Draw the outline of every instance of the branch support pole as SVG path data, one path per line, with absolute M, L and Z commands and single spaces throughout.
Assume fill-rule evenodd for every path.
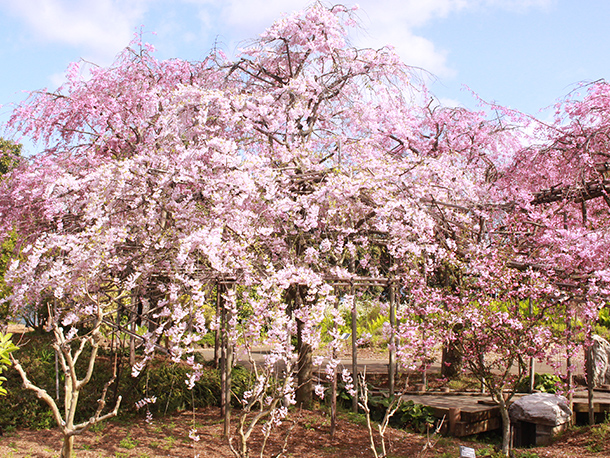
M 395 351 L 396 331 L 395 327 L 396 325 L 396 314 L 395 291 L 395 287 L 393 282 L 390 282 L 390 288 L 389 293 L 390 305 L 389 316 L 391 331 L 389 342 L 388 380 L 389 392 L 390 401 L 394 398 L 395 388 L 396 364 L 395 357 L 396 349 Z
M 331 386 L 331 420 L 330 433 L 331 439 L 334 439 L 336 431 L 337 423 L 337 378 L 338 374 L 337 367 L 336 364 L 333 368 L 333 372 Z M 337 359 L 337 354 L 335 346 L 333 346 L 332 351 L 332 357 L 333 361 Z M 334 327 L 335 335 L 338 333 L 338 326 L 335 321 Z M 338 304 L 335 300 L 335 310 L 339 309 L 338 308 Z
M 530 365 L 529 370 L 530 380 L 529 393 L 533 393 L 534 392 L 535 384 L 535 361 L 534 357 L 530 357 Z M 529 313 L 530 317 L 534 316 L 533 315 L 533 305 L 531 297 L 528 299 Z
M 223 417 L 223 436 L 227 439 L 230 435 L 231 407 L 231 380 L 232 354 L 229 338 L 229 329 L 227 312 L 222 294 L 225 288 L 221 282 L 217 283 L 217 302 L 221 311 L 221 353 L 220 357 L 221 375 L 221 414 Z
M 352 397 L 352 411 L 356 413 L 358 412 L 358 397 L 359 387 L 358 372 L 357 349 L 357 312 L 355 296 L 354 297 L 355 289 L 353 279 L 350 279 L 350 294 L 352 298 L 352 308 L 351 312 L 352 324 L 352 368 L 354 385 L 354 390 L 356 391 L 356 395 Z

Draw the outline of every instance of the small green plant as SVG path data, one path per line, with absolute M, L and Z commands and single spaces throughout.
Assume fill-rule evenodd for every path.
M 461 374 L 459 377 L 448 381 L 446 386 L 453 391 L 463 391 L 475 389 L 480 389 L 480 381 L 475 377 L 470 374 Z
M 505 456 L 500 453 L 499 452 L 495 446 L 491 445 L 488 445 L 478 450 L 476 454 L 481 457 L 488 458 L 505 458 L 503 457 Z
M 167 443 L 162 447 L 162 448 L 169 451 L 170 450 L 173 448 L 177 440 L 176 439 L 176 438 L 170 435 L 166 438 Z
M 589 452 L 598 453 L 602 451 L 603 451 L 603 444 L 597 443 L 591 443 L 587 445 L 586 448 Z
M 586 447 L 590 452 L 598 453 L 604 451 L 607 443 L 610 438 L 610 424 L 607 418 L 605 422 L 595 426 L 590 429 L 590 438 L 588 443 Z
M 102 432 L 105 429 L 106 425 L 106 421 L 103 421 L 96 423 L 91 426 L 90 429 L 91 432 L 96 433 Z
M 119 446 L 126 449 L 130 450 L 135 448 L 139 445 L 139 441 L 134 439 L 129 436 L 131 435 L 128 435 L 120 441 Z
M 347 411 L 346 414 L 348 421 L 355 424 L 362 426 L 366 426 L 366 418 L 364 414 L 360 413 L 356 413 L 351 411 Z
M 514 457 L 515 458 L 539 458 L 539 455 L 532 451 L 527 450 L 523 451 L 514 451 L 513 455 Z
M 436 420 L 435 416 L 433 415 L 433 411 L 430 407 L 415 403 L 411 400 L 406 402 L 398 409 L 397 414 L 403 424 L 418 432 L 423 433 L 429 428 L 433 427 Z
M 305 421 L 303 424 L 303 428 L 307 430 L 314 430 L 316 427 L 316 422 L 314 421 Z

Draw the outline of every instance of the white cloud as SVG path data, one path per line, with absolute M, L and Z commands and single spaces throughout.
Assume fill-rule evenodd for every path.
M 440 98 L 439 101 L 440 106 L 445 107 L 452 108 L 456 108 L 461 107 L 464 105 L 459 100 L 450 98 Z
M 149 19 L 145 14 L 153 14 L 151 6 L 155 6 L 156 25 L 171 31 L 170 36 L 184 42 L 196 42 L 198 36 L 209 39 L 220 33 L 222 37 L 237 41 L 255 37 L 284 13 L 290 13 L 312 4 L 311 0 L 60 0 L 0 0 L 0 7 L 28 25 L 29 33 L 37 39 L 50 43 L 67 44 L 81 49 L 85 57 L 102 65 L 110 63 L 115 55 L 129 43 L 137 26 Z M 555 0 L 360 0 L 361 10 L 357 13 L 366 32 L 354 34 L 354 45 L 366 47 L 380 47 L 392 44 L 407 64 L 424 68 L 439 76 L 451 76 L 455 73 L 447 64 L 448 52 L 435 46 L 433 42 L 417 34 L 417 28 L 425 25 L 437 18 L 443 18 L 464 10 L 476 11 L 481 8 L 500 8 L 514 10 L 547 7 Z M 165 20 L 166 16 L 171 16 L 177 4 L 194 6 L 198 11 L 193 16 L 199 18 L 199 30 L 184 28 L 189 19 L 178 16 Z M 346 1 L 347 6 L 356 1 Z
M 0 5 L 11 13 L 24 21 L 29 27 L 30 33 L 37 39 L 47 42 L 65 44 L 77 47 L 83 47 L 95 56 L 104 60 L 111 58 L 130 42 L 136 27 L 145 10 L 146 0 L 118 1 L 114 0 L 0 0 Z
M 306 0 L 230 0 L 222 3 L 223 7 L 223 15 L 229 24 L 237 27 L 255 30 L 257 34 L 261 32 L 284 13 L 288 14 L 304 8 L 313 2 Z
M 48 79 L 50 83 L 50 87 L 55 88 L 57 88 L 67 82 L 67 78 L 65 73 L 54 73 L 48 77 Z
M 474 11 L 484 8 L 500 8 L 510 10 L 524 10 L 536 7 L 548 7 L 553 0 L 399 0 L 363 0 L 360 4 L 362 8 L 361 15 L 364 29 L 368 32 L 367 42 L 374 47 L 380 47 L 386 45 L 393 45 L 406 64 L 423 68 L 439 76 L 450 77 L 456 72 L 447 65 L 447 51 L 438 49 L 430 40 L 416 34 L 414 30 L 418 27 L 424 26 L 434 19 L 443 18 L 462 11 Z M 365 40 L 359 40 L 358 44 L 363 44 Z
M 438 48 L 429 40 L 415 33 L 416 28 L 427 24 L 437 18 L 443 18 L 464 10 L 475 10 L 483 8 L 499 8 L 511 10 L 523 10 L 535 7 L 546 7 L 554 0 L 359 0 L 360 8 L 358 12 L 365 34 L 355 32 L 353 43 L 358 46 L 379 48 L 388 45 L 393 45 L 407 65 L 423 68 L 439 76 L 450 77 L 456 72 L 447 65 L 447 51 Z M 226 25 L 239 31 L 239 36 L 243 38 L 252 38 L 261 32 L 283 13 L 290 13 L 312 4 L 310 0 L 188 0 L 193 3 L 197 3 L 204 10 L 212 6 L 219 11 L 222 20 Z M 357 1 L 343 3 L 349 6 Z
M 446 66 L 446 52 L 437 49 L 431 41 L 413 33 L 413 28 L 424 24 L 435 17 L 442 17 L 469 5 L 467 0 L 363 0 L 359 2 L 361 9 L 357 13 L 361 20 L 365 34 L 355 32 L 353 41 L 355 45 L 365 47 L 382 47 L 388 45 L 393 45 L 406 63 L 413 66 L 424 68 L 436 74 L 446 76 L 451 75 L 452 71 Z M 235 30 L 241 39 L 254 38 L 283 14 L 289 14 L 313 3 L 309 0 L 186 0 L 190 3 L 199 5 L 201 11 L 200 16 L 208 23 L 212 23 L 208 11 L 213 8 L 217 10 L 221 20 L 225 25 Z M 348 6 L 354 2 L 342 2 Z

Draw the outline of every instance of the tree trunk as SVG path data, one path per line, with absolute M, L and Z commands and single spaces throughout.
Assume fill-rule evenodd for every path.
M 509 456 L 512 444 L 511 443 L 511 424 L 509 415 L 508 411 L 508 407 L 503 397 L 502 393 L 500 393 L 499 400 L 500 400 L 499 404 L 502 421 L 502 454 L 507 457 Z
M 303 341 L 303 332 L 304 324 L 301 320 L 297 320 L 298 361 L 298 386 L 296 396 L 297 406 L 305 408 L 310 408 L 312 403 L 312 393 L 313 389 L 312 378 L 313 367 L 312 358 L 312 350 L 311 346 Z
M 74 437 L 73 435 L 67 436 L 65 435 L 63 439 L 63 443 L 60 455 L 61 457 L 62 458 L 72 458 L 73 456 L 74 444 Z
M 451 343 L 448 343 L 442 347 L 442 353 L 441 376 L 442 377 L 450 379 L 455 377 L 461 372 L 463 365 L 463 356 L 459 349 Z

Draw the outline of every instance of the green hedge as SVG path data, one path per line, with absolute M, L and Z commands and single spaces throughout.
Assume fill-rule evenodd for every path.
M 146 409 L 136 410 L 135 403 L 143 398 L 156 396 L 157 402 L 148 406 L 153 415 L 164 415 L 187 409 L 196 408 L 220 405 L 220 382 L 219 371 L 203 360 L 199 361 L 204 365 L 203 376 L 190 391 L 185 382 L 190 369 L 186 364 L 176 364 L 164 358 L 159 358 L 150 363 L 137 378 L 132 378 L 127 355 L 118 358 L 119 366 L 117 381 L 108 389 L 106 410 L 111 410 L 118 395 L 123 396 L 118 418 L 128 418 L 145 415 Z M 47 404 L 37 398 L 33 392 L 23 388 L 20 376 L 14 369 L 10 368 L 5 373 L 7 380 L 4 384 L 8 391 L 8 395 L 0 399 L 0 427 L 5 431 L 20 427 L 39 429 L 56 427 L 56 423 Z M 15 354 L 28 374 L 29 380 L 55 397 L 56 385 L 55 354 L 48 335 L 38 335 L 28 332 L 27 341 Z M 91 382 L 81 392 L 76 420 L 81 421 L 88 418 L 95 412 L 100 395 L 105 384 L 112 376 L 114 355 L 106 351 L 100 351 Z M 237 396 L 241 396 L 250 382 L 250 373 L 239 366 L 233 369 L 233 382 L 232 391 Z M 63 399 L 63 375 L 60 368 L 60 398 Z M 87 354 L 80 357 L 83 364 L 79 369 L 82 377 Z M 234 404 L 239 405 L 235 397 Z M 63 403 L 59 406 L 63 410 Z

